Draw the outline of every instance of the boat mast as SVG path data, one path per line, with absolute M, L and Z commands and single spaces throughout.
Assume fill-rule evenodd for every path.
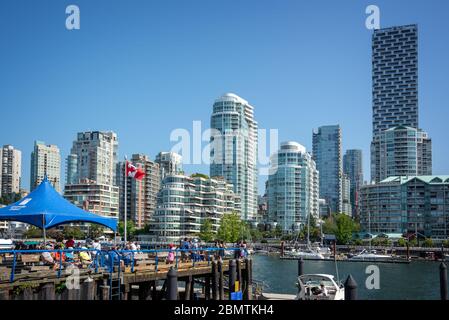
M 371 244 L 372 239 L 371 234 L 371 225 L 370 214 L 370 210 L 368 210 L 368 218 L 369 222 L 368 220 L 369 232 L 369 248 L 371 251 L 372 242 Z
M 307 247 L 310 247 L 310 210 L 308 216 L 307 232 Z

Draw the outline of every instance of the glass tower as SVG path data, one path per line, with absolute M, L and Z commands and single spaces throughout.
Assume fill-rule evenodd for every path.
M 307 222 L 310 214 L 318 219 L 319 213 L 319 201 L 318 190 L 319 192 L 318 173 L 315 164 L 310 154 L 306 152 L 305 147 L 295 142 L 286 142 L 281 144 L 280 150 L 271 157 L 271 163 L 270 172 L 267 185 L 268 209 L 268 216 L 269 222 L 281 227 L 284 232 L 293 233 L 299 231 Z
M 325 199 L 332 213 L 338 213 L 342 212 L 342 197 L 341 188 L 342 180 L 342 159 L 341 146 L 342 140 L 341 133 L 341 129 L 339 125 L 331 125 L 327 126 L 322 126 L 313 132 L 313 159 L 315 160 L 317 168 L 319 172 L 319 178 L 320 198 Z
M 257 123 L 254 119 L 253 108 L 247 101 L 232 93 L 227 93 L 215 101 L 211 118 L 211 156 L 210 173 L 211 177 L 221 176 L 229 183 L 233 185 L 235 193 L 241 197 L 241 211 L 242 219 L 250 221 L 254 221 L 257 214 L 257 145 L 258 141 L 257 130 Z

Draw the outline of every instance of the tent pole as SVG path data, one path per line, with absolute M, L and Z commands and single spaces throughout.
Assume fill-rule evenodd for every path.
M 46 244 L 46 234 L 45 221 L 45 217 L 43 214 L 42 219 L 42 227 L 43 231 L 44 243 L 44 247 Z
M 128 166 L 127 158 L 125 157 L 124 184 L 125 184 L 124 189 L 124 241 L 126 246 L 127 240 L 127 173 L 126 175 L 127 169 L 127 164 Z

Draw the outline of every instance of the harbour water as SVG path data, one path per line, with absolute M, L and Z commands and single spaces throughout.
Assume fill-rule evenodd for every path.
M 336 266 L 333 261 L 304 261 L 304 273 L 324 273 L 336 275 L 336 269 L 338 269 L 339 278 L 343 283 L 349 274 L 353 276 L 358 285 L 358 298 L 370 300 L 436 300 L 440 298 L 439 275 L 439 262 L 429 262 L 419 261 L 408 264 L 369 263 L 361 262 L 337 262 Z M 267 287 L 264 292 L 297 294 L 296 280 L 298 269 L 298 264 L 297 260 L 282 260 L 277 256 L 253 255 L 253 279 L 263 281 Z M 373 264 L 378 265 L 380 272 L 380 289 L 376 289 L 368 290 L 365 285 L 365 281 L 370 274 L 366 274 L 366 267 Z

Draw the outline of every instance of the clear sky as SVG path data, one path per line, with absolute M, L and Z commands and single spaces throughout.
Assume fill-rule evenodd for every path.
M 415 23 L 419 24 L 419 107 L 420 125 L 433 139 L 434 174 L 449 174 L 448 83 L 449 69 L 449 1 L 375 1 L 199 0 L 150 0 L 146 1 L 58 0 L 0 0 L 0 144 L 12 144 L 23 152 L 23 187 L 29 189 L 30 154 L 36 139 L 60 146 L 63 158 L 67 156 L 77 132 L 89 130 L 114 130 L 119 136 L 120 157 L 142 152 L 154 158 L 158 151 L 171 149 L 170 132 L 177 128 L 191 129 L 193 120 L 203 121 L 203 129 L 208 128 L 214 99 L 226 92 L 234 92 L 249 101 L 255 108 L 255 116 L 260 128 L 279 129 L 280 140 L 296 140 L 311 151 L 312 129 L 325 124 L 341 124 L 343 133 L 343 149 L 363 148 L 365 178 L 369 179 L 369 147 L 371 139 L 371 31 L 365 28 L 365 7 L 370 4 L 379 5 L 381 12 L 381 27 Z M 81 30 L 68 31 L 65 27 L 65 7 L 70 4 L 78 5 L 81 12 Z M 184 166 L 187 172 L 201 171 L 208 174 L 208 165 L 198 166 Z M 265 177 L 260 177 L 259 193 L 263 193 Z

